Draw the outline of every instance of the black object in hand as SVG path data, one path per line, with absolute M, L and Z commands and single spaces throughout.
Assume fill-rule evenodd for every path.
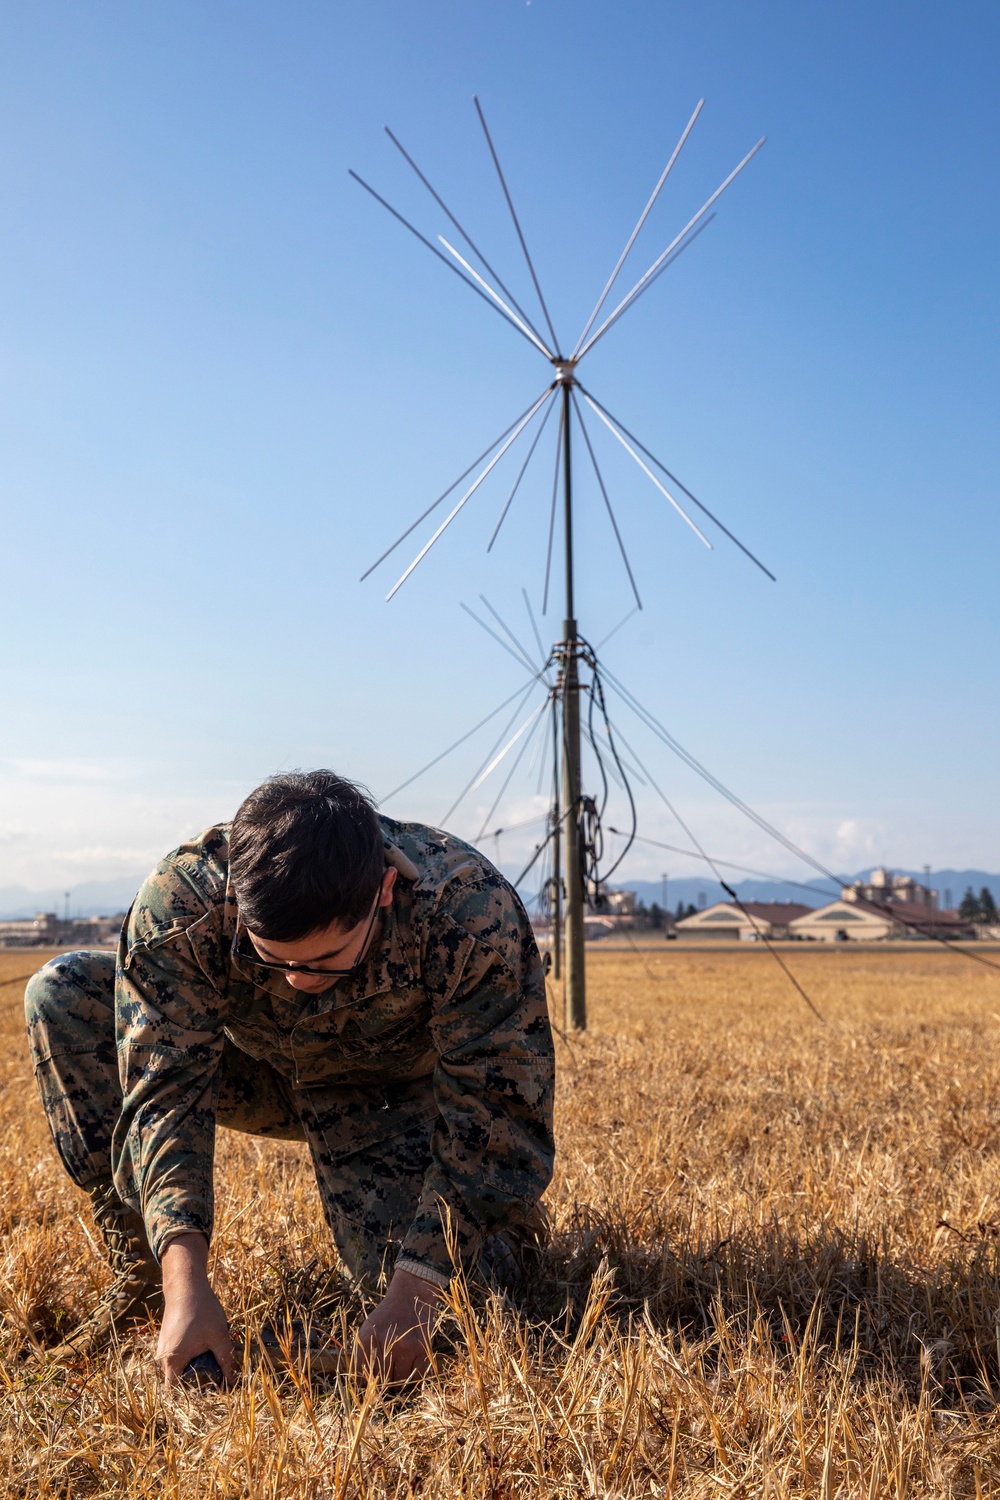
M 224 1385 L 225 1379 L 222 1369 L 215 1355 L 209 1350 L 193 1358 L 184 1369 L 182 1377 L 184 1383 L 199 1388 L 215 1386 L 220 1387 Z

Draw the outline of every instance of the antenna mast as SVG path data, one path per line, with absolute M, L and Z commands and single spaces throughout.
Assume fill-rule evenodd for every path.
M 575 412 L 639 610 L 643 606 L 576 393 L 708 549 L 712 544 L 636 450 L 647 459 L 772 580 L 774 575 L 642 444 L 576 378 L 577 367 L 589 351 L 711 222 L 710 209 L 765 143 L 761 138 L 598 326 L 594 326 L 703 106 L 699 101 L 569 357 L 563 355 L 494 144 L 478 100 L 474 103 L 544 318 L 543 332 L 510 292 L 400 141 L 386 128 L 391 140 L 504 296 L 442 235 L 437 236 L 440 249 L 352 169 L 350 176 L 546 360 L 556 376 L 525 410 L 382 554 L 362 576 L 367 577 L 487 459 L 484 466 L 385 597 L 393 597 L 539 412 L 542 416 L 487 548 L 491 550 L 552 409 L 559 402 L 561 420 L 551 504 L 543 611 L 547 603 L 557 505 L 559 460 L 562 468 L 565 563 L 565 606 L 562 637 L 539 669 L 488 605 L 518 651 L 511 651 L 534 675 L 501 740 L 505 737 L 532 689 L 544 683 L 552 707 L 553 793 L 547 833 L 520 877 L 521 881 L 546 849 L 551 849 L 552 873 L 541 889 L 549 893 L 554 978 L 560 979 L 565 958 L 565 1015 L 568 1028 L 584 1029 L 587 1023 L 584 922 L 588 880 L 594 890 L 618 868 L 631 846 L 631 837 L 608 870 L 598 873 L 600 812 L 582 790 L 581 692 L 588 693 L 591 714 L 598 701 L 609 740 L 611 736 L 596 653 L 578 633 L 574 594 L 572 420 Z M 478 786 L 519 740 L 521 744 L 500 797 L 529 741 L 522 738 L 541 710 L 525 723 L 491 761 L 458 797 Z M 612 741 L 611 752 L 624 783 L 626 775 Z M 588 719 L 588 738 L 603 769 Z M 591 676 L 581 686 L 581 661 Z M 634 820 L 636 808 L 625 782 Z M 536 629 L 539 651 L 546 656 Z
M 556 648 L 561 661 L 557 695 L 562 707 L 563 844 L 565 851 L 565 1017 L 568 1028 L 585 1030 L 587 1022 L 584 929 L 584 888 L 581 825 L 581 746 L 577 623 L 575 619 L 571 439 L 571 394 L 575 381 L 573 360 L 556 360 L 555 365 L 562 403 L 564 532 L 565 542 L 565 611 L 562 640 Z

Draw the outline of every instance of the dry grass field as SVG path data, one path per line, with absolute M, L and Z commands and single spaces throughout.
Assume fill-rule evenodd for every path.
M 32 1091 L 22 1039 L 20 982 L 0 987 L 0 1489 L 19 1496 L 434 1497 L 964 1496 L 1000 1494 L 1000 973 L 939 950 L 793 951 L 788 958 L 828 1020 L 819 1025 L 765 952 L 673 949 L 596 953 L 590 961 L 592 1029 L 560 1046 L 558 1171 L 549 1195 L 554 1238 L 523 1293 L 508 1301 L 456 1295 L 440 1336 L 437 1374 L 405 1400 L 296 1372 L 280 1380 L 259 1366 L 230 1394 L 163 1396 L 149 1358 L 149 1336 L 102 1360 L 56 1367 L 43 1351 L 83 1315 L 107 1279 L 76 1193 L 61 1176 Z M 307 1164 L 299 1148 L 223 1136 L 214 1278 L 237 1330 L 293 1312 L 348 1326 L 359 1311 L 342 1295 Z M 0 954 L 0 982 L 32 967 L 25 954 Z

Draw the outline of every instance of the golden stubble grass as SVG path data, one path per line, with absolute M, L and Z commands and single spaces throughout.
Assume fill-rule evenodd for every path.
M 24 1056 L 20 982 L 36 957 L 0 953 L 0 1483 L 8 1495 L 355 1497 L 968 1496 L 1000 1494 L 1000 1266 L 1000 973 L 931 948 L 790 952 L 789 961 L 828 1020 L 819 1025 L 764 951 L 692 950 L 666 945 L 641 954 L 598 950 L 589 956 L 591 1030 L 559 1044 L 558 1166 L 548 1198 L 553 1236 L 516 1299 L 456 1292 L 440 1340 L 437 1374 L 406 1401 L 297 1373 L 281 1382 L 259 1366 L 228 1395 L 165 1397 L 150 1362 L 151 1333 L 98 1360 L 56 1366 L 43 1351 L 85 1314 L 107 1280 L 80 1194 L 66 1182 L 49 1143 Z M 348 1328 L 361 1311 L 342 1293 L 304 1150 L 222 1134 L 214 1276 L 235 1328 L 252 1333 L 263 1317 L 310 1316 Z

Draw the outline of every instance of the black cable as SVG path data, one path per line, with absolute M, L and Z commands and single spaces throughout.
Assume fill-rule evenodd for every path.
M 620 758 L 615 740 L 612 726 L 607 711 L 596 655 L 588 645 L 588 649 L 592 654 L 593 668 L 593 681 L 596 687 L 609 744 L 629 802 L 631 821 L 631 831 L 626 836 L 626 844 L 610 868 L 604 873 L 603 880 L 605 884 L 619 867 L 631 848 L 636 836 L 638 824 L 637 810 L 629 779 Z
M 633 696 L 620 688 L 617 693 L 647 728 L 651 728 L 675 753 L 759 827 L 820 872 L 824 878 L 841 887 L 850 883 L 829 870 L 786 838 L 713 776 L 639 705 L 635 707 L 629 700 Z M 890 907 L 871 902 L 862 902 L 865 906 L 902 927 L 916 932 L 956 953 L 1000 972 L 1000 965 L 930 930 L 918 922 L 906 918 Z M 714 863 L 693 837 L 675 809 L 650 775 L 623 735 L 623 741 L 633 758 L 649 778 L 650 783 L 713 870 L 720 885 L 729 889 L 719 876 Z M 616 680 L 607 672 L 613 686 Z
M 816 885 L 802 882 L 770 872 L 766 872 L 718 857 L 713 857 L 715 864 L 753 876 L 780 884 L 792 886 L 819 896 L 827 896 L 831 893 L 820 890 Z M 696 851 L 686 849 L 646 836 L 634 834 L 636 841 L 643 842 L 670 852 L 697 859 L 703 859 Z M 623 831 L 613 827 L 609 827 L 610 832 L 624 836 Z
M 825 1019 L 772 943 L 737 896 L 723 879 L 717 867 L 667 796 L 657 784 L 627 741 L 621 736 L 633 758 L 646 774 L 652 786 L 703 859 L 709 866 L 719 884 L 728 892 L 735 903 L 747 918 L 757 935 L 810 1009 L 821 1023 L 826 1024 Z

